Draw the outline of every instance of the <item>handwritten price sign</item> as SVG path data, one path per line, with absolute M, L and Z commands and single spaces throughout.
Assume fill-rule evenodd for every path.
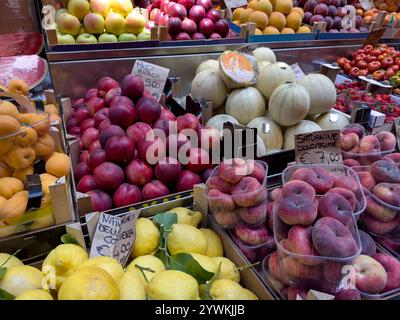
M 133 211 L 121 216 L 117 217 L 109 214 L 101 213 L 96 228 L 90 251 L 90 257 L 103 256 L 107 256 L 116 259 L 121 265 L 125 265 L 130 255 L 136 236 L 136 222 L 139 215 L 139 211 Z
M 144 82 L 145 88 L 159 101 L 163 92 L 165 84 L 169 74 L 169 69 L 139 60 L 136 60 L 133 68 L 132 73 L 142 78 Z
M 295 135 L 295 158 L 297 163 L 306 164 L 340 164 L 343 162 L 340 142 L 340 130 L 327 130 L 325 131 L 319 131 Z

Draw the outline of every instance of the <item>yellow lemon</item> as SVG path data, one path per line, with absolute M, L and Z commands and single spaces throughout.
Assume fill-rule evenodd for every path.
M 149 254 L 158 248 L 159 243 L 160 239 L 160 232 L 159 230 L 150 219 L 146 218 L 139 218 L 136 223 L 136 237 L 131 254 L 132 259 L 136 257 Z
M 82 268 L 95 266 L 100 268 L 107 272 L 114 280 L 117 284 L 122 277 L 124 273 L 122 266 L 114 259 L 110 257 L 100 256 L 98 257 L 90 258 L 84 262 L 79 266 L 78 270 Z
M 17 296 L 15 300 L 54 300 L 52 296 L 47 292 L 45 290 L 35 289 L 37 290 L 33 290 L 27 291 Z
M 63 244 L 58 246 L 50 252 L 44 261 L 42 267 L 42 272 L 51 276 L 53 274 L 56 278 L 56 287 L 59 288 L 62 283 L 65 279 L 67 277 L 77 270 L 80 265 L 88 259 L 88 255 L 86 251 L 81 247 L 77 245 L 73 244 Z
M 120 300 L 120 292 L 118 286 L 110 275 L 106 271 L 95 266 L 87 267 L 78 270 L 65 279 L 60 288 L 58 294 L 58 300 Z
M 223 257 L 213 257 L 212 259 L 216 264 L 218 267 L 221 263 L 220 272 L 220 279 L 228 279 L 233 281 L 239 283 L 240 279 L 240 274 L 235 265 L 232 261 L 227 258 Z
M 178 207 L 169 211 L 169 212 L 173 212 L 177 214 L 178 222 L 178 224 L 185 224 L 197 227 L 198 225 L 201 221 L 203 217 L 202 213 L 198 211 L 193 211 L 187 208 L 182 207 Z
M 6 267 L 9 268 L 17 266 L 23 265 L 23 264 L 17 257 L 10 255 L 6 253 L 0 253 L 0 266 Z
M 146 289 L 147 295 L 151 300 L 199 300 L 199 289 L 198 284 L 195 278 L 188 274 L 181 271 L 173 270 L 168 270 L 159 273 L 149 282 Z
M 118 284 L 120 291 L 120 300 L 146 300 L 146 290 L 143 281 L 137 273 L 130 271 L 126 271 L 121 279 Z
M 15 296 L 18 296 L 24 292 L 36 289 L 41 289 L 44 277 L 43 273 L 39 270 L 31 266 L 22 265 L 13 267 L 7 269 L 4 276 L 0 281 L 0 288 Z
M 210 292 L 211 297 L 215 300 L 259 300 L 256 296 L 248 290 L 244 288 L 238 283 L 231 280 L 224 279 L 214 281 L 211 285 Z
M 202 232 L 198 229 L 190 225 L 182 224 L 174 224 L 171 231 L 168 236 L 168 249 L 170 254 L 173 255 L 180 253 L 197 253 L 205 255 L 207 251 L 208 243 L 206 238 Z
M 162 261 L 158 258 L 154 256 L 150 255 L 146 255 L 144 256 L 140 256 L 135 259 L 127 266 L 126 270 L 128 271 L 132 271 L 137 273 L 146 285 L 148 280 L 149 281 L 157 274 L 165 270 L 165 267 Z M 143 268 L 148 268 L 154 271 L 155 272 L 147 271 L 139 271 L 141 270 L 134 265 L 137 265 Z M 144 279 L 143 273 L 145 274 L 147 281 Z
M 206 255 L 210 257 L 214 257 L 223 256 L 223 248 L 222 243 L 219 237 L 213 230 L 205 228 L 201 228 L 200 230 L 205 236 L 207 240 L 208 244 Z

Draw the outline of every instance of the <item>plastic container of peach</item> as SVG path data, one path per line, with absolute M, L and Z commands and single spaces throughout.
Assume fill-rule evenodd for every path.
M 33 200 L 41 190 L 30 188 L 27 181 L 29 175 L 40 173 L 40 159 L 44 159 L 55 151 L 55 142 L 49 132 L 51 126 L 48 113 L 37 111 L 26 97 L 10 93 L 0 93 L 0 97 L 12 98 L 14 103 L 7 100 L 0 100 L 0 108 L 2 112 L 0 119 L 0 237 L 4 237 L 19 233 L 46 227 L 54 224 L 54 218 L 51 205 L 51 200 L 46 188 L 46 192 L 43 192 L 42 199 Z
M 353 167 L 354 171 L 358 174 L 363 184 L 363 189 L 366 199 L 366 207 L 361 216 L 362 226 L 370 233 L 377 237 L 387 236 L 388 238 L 400 241 L 400 206 L 395 206 L 396 199 L 400 197 L 400 183 L 387 183 L 383 182 L 377 183 L 374 177 L 374 172 L 371 166 L 362 166 L 360 167 Z
M 266 225 L 267 217 L 267 178 L 268 168 L 267 163 L 260 161 L 237 159 L 226 160 L 216 167 L 208 178 L 204 192 L 208 202 L 210 211 L 214 218 L 221 228 L 234 229 L 233 232 L 242 243 L 256 249 L 268 243 L 272 243 L 272 236 Z
M 340 164 L 334 165 L 319 164 L 313 165 L 306 165 L 296 164 L 287 167 L 282 174 L 282 182 L 284 184 L 292 180 L 301 179 L 307 182 L 308 177 L 294 176 L 294 174 L 298 169 L 307 168 L 316 168 L 317 170 L 321 169 L 329 173 L 333 178 L 333 185 L 330 181 L 325 187 L 321 186 L 319 190 L 315 190 L 317 195 L 321 195 L 327 192 L 332 192 L 332 188 L 337 188 L 346 189 L 352 191 L 356 199 L 353 199 L 349 193 L 342 190 L 342 195 L 352 203 L 353 214 L 357 220 L 366 207 L 366 199 L 357 173 L 351 168 Z
M 321 292 L 334 293 L 339 291 L 346 269 L 361 252 L 361 243 L 357 225 L 356 216 L 358 209 L 362 209 L 364 199 L 357 175 L 353 170 L 341 165 L 293 165 L 284 170 L 282 179 L 283 185 L 280 197 L 274 207 L 274 238 L 277 249 L 278 264 L 281 276 L 281 281 L 288 286 L 296 288 L 312 288 Z M 354 199 L 356 193 L 360 193 L 360 201 Z M 348 193 L 349 190 L 354 190 L 354 194 Z M 352 196 L 347 198 L 346 194 Z

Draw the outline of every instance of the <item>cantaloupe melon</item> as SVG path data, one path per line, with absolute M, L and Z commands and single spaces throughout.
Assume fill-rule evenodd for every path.
M 215 128 L 219 130 L 222 133 L 224 123 L 229 122 L 233 123 L 234 124 L 239 124 L 239 122 L 233 117 L 229 115 L 225 114 L 219 114 L 212 117 L 207 121 L 206 126 L 207 127 Z
M 210 69 L 199 72 L 192 81 L 191 90 L 191 94 L 193 98 L 198 100 L 203 99 L 211 101 L 213 109 L 216 109 L 222 105 L 225 100 L 227 92 L 227 89 L 224 82 L 220 76 L 219 72 Z
M 308 92 L 310 96 L 310 105 L 309 114 L 318 114 L 323 113 L 329 111 L 331 107 L 335 104 L 337 95 L 335 87 L 331 80 L 327 77 L 323 75 L 319 74 L 308 74 L 298 81 L 299 84 L 305 87 Z
M 279 12 L 272 12 L 269 18 L 269 25 L 274 27 L 278 29 L 280 31 L 284 28 L 286 24 L 286 20 L 285 15 Z
M 228 88 L 236 88 L 245 87 L 254 83 L 256 80 L 255 64 L 250 60 L 248 56 L 244 54 L 237 51 L 229 51 L 229 50 L 222 53 L 219 59 L 219 71 L 221 76 Z
M 350 119 L 345 115 L 340 113 L 333 110 L 332 110 L 328 112 L 320 115 L 318 117 L 315 121 L 322 129 L 323 130 L 339 130 L 346 126 L 346 125 L 350 124 Z
M 293 126 L 286 128 L 286 129 L 284 133 L 284 143 L 283 148 L 286 149 L 294 149 L 295 145 L 294 141 L 294 137 L 296 134 L 312 132 L 321 130 L 321 127 L 315 123 L 311 121 L 307 120 L 302 120 L 301 122 Z
M 295 74 L 292 68 L 288 65 L 282 62 L 276 62 L 264 68 L 262 73 L 259 74 L 259 78 L 258 87 L 261 92 L 265 98 L 269 99 L 275 89 L 280 85 L 286 82 L 295 82 Z
M 266 106 L 265 101 L 262 95 L 256 88 L 252 87 L 248 87 L 246 88 L 236 89 L 232 91 L 228 97 L 226 104 L 226 110 L 228 115 L 230 115 L 239 121 L 240 124 L 246 125 L 253 119 L 264 115 Z
M 276 61 L 276 57 L 274 53 L 270 48 L 264 47 L 259 47 L 253 51 L 253 54 L 258 64 L 259 63 L 263 61 L 266 61 L 271 63 L 275 63 Z
M 205 70 L 209 70 L 210 69 L 219 72 L 219 64 L 218 60 L 210 59 L 209 59 L 200 63 L 196 70 L 196 75 L 200 72 Z
M 269 153 L 281 149 L 283 144 L 283 137 L 282 132 L 280 126 L 276 123 L 269 117 L 257 117 L 248 123 L 247 127 L 253 128 L 257 128 L 257 133 L 263 141 L 266 148 L 267 153 Z

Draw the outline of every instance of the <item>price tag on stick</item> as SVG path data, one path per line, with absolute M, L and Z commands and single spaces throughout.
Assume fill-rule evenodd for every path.
M 137 210 L 128 213 L 122 216 L 117 217 L 109 214 L 101 213 L 96 227 L 90 251 L 90 257 L 103 256 L 107 256 L 116 259 L 120 264 L 124 266 L 131 253 L 136 236 L 136 222 L 140 212 Z
M 133 69 L 131 73 L 135 75 L 139 76 L 143 79 L 145 87 L 155 98 L 159 101 L 163 92 L 165 84 L 167 80 L 170 70 L 166 68 L 162 67 L 140 60 L 136 60 Z
M 340 130 L 327 130 L 325 131 L 318 131 L 300 134 L 295 135 L 295 158 L 297 163 L 306 164 L 343 164 L 340 141 Z

